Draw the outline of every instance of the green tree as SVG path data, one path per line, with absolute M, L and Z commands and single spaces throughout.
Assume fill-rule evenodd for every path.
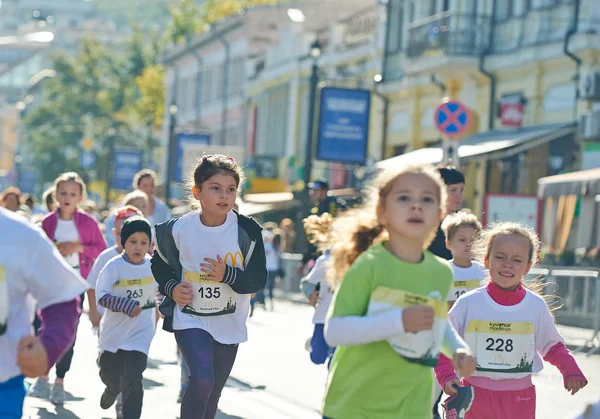
M 203 25 L 202 15 L 200 9 L 194 0 L 181 0 L 176 4 L 170 4 L 169 9 L 171 20 L 167 28 L 166 35 L 168 42 L 175 44 L 183 43 L 196 33 L 200 31 Z
M 96 40 L 86 39 L 82 43 L 77 55 L 72 59 L 65 53 L 57 52 L 52 58 L 52 66 L 56 73 L 55 77 L 47 81 L 44 87 L 45 97 L 33 111 L 27 115 L 23 121 L 29 153 L 38 166 L 40 178 L 46 181 L 52 180 L 62 172 L 72 170 L 83 172 L 78 158 L 81 152 L 80 142 L 84 136 L 85 129 L 84 116 L 89 115 L 93 121 L 93 135 L 99 146 L 99 164 L 97 168 L 102 173 L 108 162 L 105 140 L 112 130 L 116 131 L 124 144 L 135 145 L 135 140 L 131 133 L 127 119 L 123 113 L 126 106 L 126 95 L 123 91 L 123 60 L 111 50 Z

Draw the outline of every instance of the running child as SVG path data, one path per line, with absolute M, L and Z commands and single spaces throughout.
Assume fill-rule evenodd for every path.
M 42 222 L 42 228 L 50 239 L 55 242 L 60 253 L 71 267 L 80 273 L 83 278 L 87 278 L 95 260 L 102 251 L 106 249 L 107 245 L 96 221 L 93 217 L 78 209 L 78 205 L 86 196 L 86 185 L 77 173 L 72 172 L 62 174 L 54 181 L 54 191 L 57 204 L 57 209 L 45 217 Z M 45 398 L 49 397 L 52 404 L 61 405 L 65 402 L 64 379 L 70 368 L 74 352 L 75 341 L 71 347 L 56 365 L 56 378 L 51 393 L 47 376 L 40 377 L 31 389 L 30 395 L 34 397 Z M 85 295 L 81 294 L 80 307 L 82 307 Z
M 26 393 L 24 377 L 34 378 L 47 374 L 49 370 L 69 347 L 74 339 L 80 310 L 78 298 L 88 288 L 83 280 L 66 262 L 42 230 L 34 226 L 21 217 L 0 207 L 0 292 L 0 417 L 8 419 L 21 419 L 24 399 Z M 38 308 L 42 327 L 38 338 L 32 335 L 31 321 L 34 315 L 36 303 Z
M 123 222 L 129 218 L 136 216 L 143 216 L 142 212 L 134 206 L 129 205 L 119 208 L 116 213 L 116 216 L 112 233 L 116 239 L 116 244 L 104 250 L 95 261 L 91 270 L 87 278 L 88 284 L 90 288 L 88 291 L 89 301 L 89 316 L 93 327 L 99 327 L 100 322 L 104 309 L 96 304 L 96 298 L 95 291 L 99 275 L 106 264 L 113 258 L 120 255 L 123 251 L 120 234 Z
M 122 392 L 122 407 L 123 417 L 129 419 L 137 419 L 141 416 L 143 396 L 142 375 L 147 366 L 147 356 L 155 331 L 155 302 L 156 284 L 153 278 L 148 252 L 151 240 L 151 225 L 142 217 L 136 216 L 126 220 L 123 224 L 120 235 L 121 246 L 125 249 L 123 254 L 110 260 L 100 273 L 97 288 L 97 304 L 107 309 L 101 321 L 99 340 L 100 357 L 99 362 L 101 378 L 106 387 L 100 401 L 101 409 L 109 409 L 114 403 L 118 395 Z
M 459 211 L 446 217 L 442 224 L 442 229 L 446 237 L 446 246 L 452 254 L 451 265 L 454 276 L 453 284 L 447 298 L 450 308 L 459 297 L 467 292 L 482 286 L 482 282 L 486 279 L 487 275 L 485 267 L 477 261 L 473 261 L 471 249 L 474 241 L 480 234 L 482 229 L 481 224 L 474 214 L 463 211 Z
M 476 254 L 489 272 L 489 280 L 486 286 L 467 293 L 459 298 L 449 313 L 449 319 L 473 350 L 477 360 L 477 368 L 473 376 L 459 381 L 450 362 L 442 356 L 435 370 L 438 381 L 448 395 L 453 395 L 456 391 L 453 385 L 474 387 L 475 398 L 472 406 L 465 416 L 466 419 L 488 419 L 496 418 L 529 419 L 535 418 L 536 408 L 536 394 L 531 375 L 540 372 L 543 367 L 542 359 L 557 367 L 563 376 L 565 389 L 574 394 L 587 385 L 586 379 L 556 328 L 553 317 L 543 297 L 525 286 L 524 277 L 536 263 L 539 250 L 539 241 L 535 231 L 515 223 L 500 223 L 490 228 L 476 246 Z
M 333 219 L 329 213 L 325 213 L 320 216 L 312 215 L 304 219 L 304 228 L 309 241 L 324 253 L 316 261 L 314 266 L 306 277 L 301 280 L 300 288 L 315 309 L 313 318 L 314 330 L 313 335 L 309 342 L 310 358 L 313 363 L 319 365 L 323 364 L 332 356 L 334 348 L 329 347 L 324 337 L 324 330 L 325 320 L 331 301 L 334 289 L 327 280 L 327 272 L 331 263 L 331 245 L 332 241 L 331 232 Z
M 341 280 L 335 292 L 325 325 L 325 338 L 329 345 L 337 347 L 331 365 L 324 405 L 324 417 L 342 419 L 353 417 L 430 419 L 433 388 L 432 367 L 436 365 L 440 350 L 454 358 L 454 364 L 463 376 L 469 376 L 475 368 L 475 361 L 468 348 L 446 320 L 448 308 L 445 299 L 452 284 L 452 271 L 448 263 L 425 250 L 435 235 L 445 207 L 445 188 L 438 172 L 423 166 L 416 166 L 381 173 L 371 198 L 363 208 L 351 212 L 334 223 L 335 245 L 332 250 L 334 263 L 331 271 L 336 281 Z
M 260 225 L 250 218 L 232 211 L 240 186 L 243 182 L 243 172 L 233 158 L 220 155 L 202 156 L 195 168 L 190 180 L 193 203 L 200 205 L 200 209 L 156 226 L 156 245 L 151 267 L 161 294 L 166 296 L 159 310 L 164 314 L 163 329 L 173 332 L 190 372 L 189 382 L 181 403 L 181 419 L 211 419 L 215 417 L 220 396 L 235 361 L 239 343 L 248 340 L 246 323 L 249 313 L 250 295 L 265 287 L 267 276 L 265 253 Z

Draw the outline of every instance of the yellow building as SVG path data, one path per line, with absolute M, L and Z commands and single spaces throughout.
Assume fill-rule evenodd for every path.
M 369 89 L 374 89 L 374 76 L 380 72 L 379 64 L 383 43 L 383 25 L 377 25 L 384 9 L 370 1 L 365 1 L 363 6 L 354 11 L 346 7 L 344 19 L 317 29 L 301 22 L 291 22 L 282 29 L 278 42 L 268 48 L 265 55 L 255 59 L 255 73 L 250 79 L 248 90 L 250 106 L 249 117 L 250 146 L 255 170 L 251 192 L 278 192 L 288 189 L 303 177 L 303 168 L 308 125 L 310 79 L 313 61 L 310 56 L 310 46 L 315 38 L 319 40 L 322 48 L 318 59 L 320 88 L 328 86 Z M 327 178 L 334 189 L 346 187 L 354 176 L 352 166 L 316 161 L 312 173 L 312 178 Z M 382 135 L 381 124 L 370 123 L 369 159 L 374 162 L 382 158 Z M 382 100 L 373 94 L 371 110 L 372 120 L 380 118 Z
M 538 178 L 579 168 L 580 146 L 576 133 L 578 116 L 589 107 L 588 103 L 577 100 L 578 80 L 599 69 L 600 39 L 595 32 L 600 28 L 596 16 L 600 11 L 592 7 L 593 0 L 567 0 L 563 1 L 469 0 L 424 1 L 390 0 L 388 4 L 388 19 L 382 91 L 390 97 L 387 157 L 399 156 L 378 165 L 391 167 L 404 162 L 440 163 L 443 159 L 442 138 L 434 126 L 434 111 L 444 96 L 461 101 L 474 112 L 474 134 L 462 139 L 458 151 L 461 167 L 467 178 L 466 205 L 481 215 L 484 209 L 486 194 L 522 194 L 535 197 Z

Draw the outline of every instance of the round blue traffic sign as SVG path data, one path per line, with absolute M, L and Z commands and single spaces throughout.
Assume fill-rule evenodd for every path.
M 459 101 L 449 101 L 440 105 L 436 110 L 434 117 L 434 122 L 437 129 L 443 134 L 449 136 L 455 136 L 463 134 L 469 128 L 470 122 L 469 109 Z

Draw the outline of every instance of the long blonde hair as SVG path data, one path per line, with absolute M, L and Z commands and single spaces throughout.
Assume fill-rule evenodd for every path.
M 536 232 L 531 228 L 521 224 L 512 222 L 500 222 L 488 226 L 473 245 L 472 250 L 473 257 L 481 263 L 485 265 L 489 259 L 494 239 L 500 236 L 514 236 L 521 237 L 529 242 L 529 246 L 528 263 L 531 263 L 532 268 L 537 265 L 541 242 Z M 559 309 L 562 305 L 559 298 L 555 295 L 545 293 L 546 288 L 552 284 L 545 281 L 543 277 L 537 277 L 525 282 L 525 278 L 521 278 L 521 282 L 526 288 L 542 297 L 546 302 L 551 311 Z M 487 279 L 491 282 L 491 277 Z
M 333 286 L 338 283 L 361 253 L 365 251 L 371 246 L 389 238 L 388 233 L 378 219 L 379 210 L 384 207 L 386 199 L 394 184 L 401 176 L 409 174 L 423 174 L 432 180 L 436 186 L 436 194 L 440 209 L 444 209 L 446 205 L 446 188 L 440 175 L 433 167 L 422 165 L 405 166 L 395 171 L 389 170 L 383 171 L 376 179 L 370 189 L 362 207 L 349 211 L 334 221 L 332 236 L 335 245 L 332 249 L 333 265 L 328 276 Z M 435 236 L 436 230 L 434 228 L 424 244 L 424 248 L 427 248 Z

